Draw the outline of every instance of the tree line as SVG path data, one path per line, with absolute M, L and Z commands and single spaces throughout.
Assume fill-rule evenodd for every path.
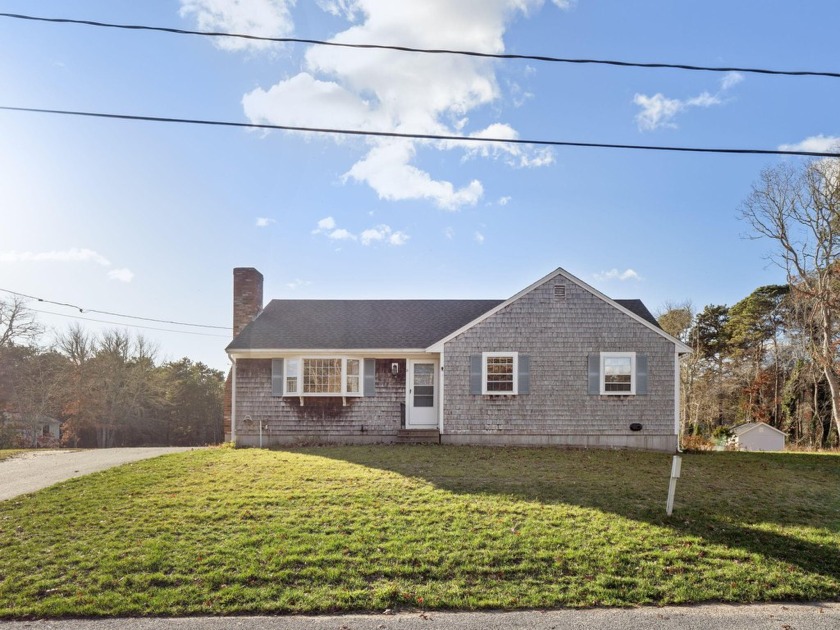
M 788 163 L 764 170 L 741 207 L 741 217 L 751 227 L 753 237 L 768 239 L 772 245 L 772 260 L 786 272 L 787 284 L 758 287 L 735 305 L 707 305 L 697 313 L 689 302 L 665 305 L 658 317 L 661 327 L 692 347 L 693 353 L 683 358 L 681 373 L 681 418 L 683 435 L 704 438 L 724 437 L 733 426 L 745 422 L 765 422 L 787 434 L 789 443 L 811 449 L 840 446 L 840 160 L 818 160 L 798 165 Z
M 0 301 L 0 448 L 17 446 L 58 445 L 43 429 L 48 418 L 61 421 L 60 445 L 71 447 L 96 447 L 211 444 L 223 441 L 223 372 L 186 358 L 158 364 L 154 349 L 145 338 L 120 330 L 110 330 L 95 336 L 76 324 L 57 336 L 50 345 L 39 345 L 43 329 L 21 299 L 15 297 Z

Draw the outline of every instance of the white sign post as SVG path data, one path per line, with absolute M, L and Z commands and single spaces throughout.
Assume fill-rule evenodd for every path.
M 680 478 L 681 468 L 681 457 L 676 454 L 673 458 L 666 509 L 666 513 L 669 517 L 672 514 L 677 480 Z

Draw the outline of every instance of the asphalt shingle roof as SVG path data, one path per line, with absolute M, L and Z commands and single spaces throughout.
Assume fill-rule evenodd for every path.
M 272 300 L 254 321 L 247 325 L 226 350 L 263 349 L 397 349 L 426 348 L 500 304 L 505 300 Z
M 272 300 L 253 322 L 247 325 L 226 350 L 323 349 L 413 349 L 426 348 L 504 302 L 504 300 Z M 657 327 L 657 320 L 639 299 L 622 299 L 615 302 Z
M 661 329 L 656 319 L 653 315 L 647 308 L 641 300 L 637 299 L 616 299 L 614 301 L 628 310 L 655 326 Z

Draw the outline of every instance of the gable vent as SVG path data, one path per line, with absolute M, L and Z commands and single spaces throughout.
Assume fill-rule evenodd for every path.
M 566 284 L 558 284 L 554 286 L 554 294 L 555 300 L 565 300 L 566 296 Z

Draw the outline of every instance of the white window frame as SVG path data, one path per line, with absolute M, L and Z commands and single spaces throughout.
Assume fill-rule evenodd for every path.
M 283 395 L 302 398 L 307 397 L 362 397 L 364 393 L 364 359 L 358 357 L 336 356 L 294 356 L 283 359 Z M 341 391 L 320 393 L 310 392 L 304 392 L 303 372 L 304 360 L 341 360 Z M 353 375 L 358 378 L 358 391 L 354 392 L 348 391 L 348 372 L 347 367 L 348 361 L 357 361 L 359 365 L 358 375 Z M 297 391 L 292 392 L 288 391 L 288 378 L 295 378 L 297 383 Z M 293 374 L 290 369 L 292 360 L 297 364 L 297 373 Z
M 637 374 L 636 371 L 636 352 L 600 352 L 600 372 L 599 376 L 600 386 L 600 394 L 610 396 L 625 396 L 636 395 Z M 631 374 L 630 391 L 606 391 L 606 379 L 605 358 L 629 358 L 631 361 Z
M 482 395 L 492 395 L 505 396 L 518 395 L 518 352 L 482 352 Z M 512 380 L 513 387 L 512 391 L 492 391 L 488 389 L 488 369 L 487 371 L 488 358 L 498 358 L 496 357 L 512 358 L 513 382 Z

